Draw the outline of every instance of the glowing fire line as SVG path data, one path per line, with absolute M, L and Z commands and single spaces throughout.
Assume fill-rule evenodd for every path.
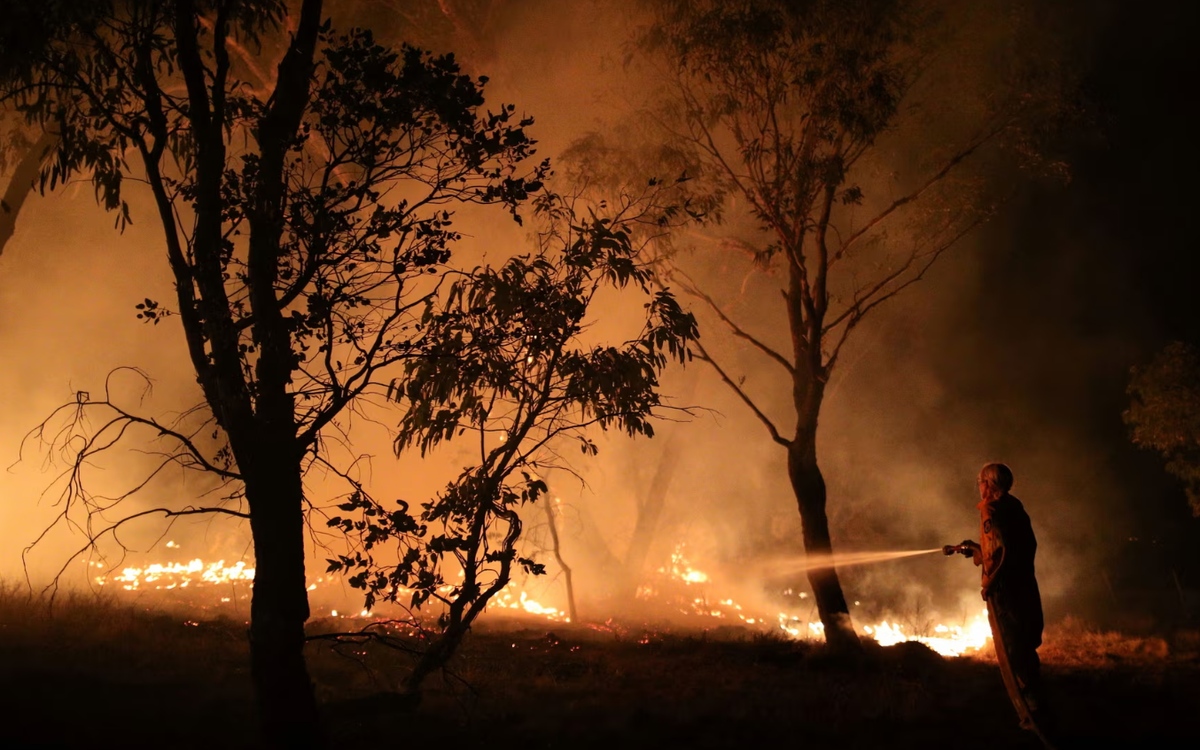
M 255 570 L 242 561 L 227 566 L 223 560 L 207 564 L 198 558 L 185 563 L 155 563 L 142 568 L 128 566 L 115 576 L 100 575 L 94 578 L 99 585 L 106 585 L 111 582 L 121 584 L 124 590 L 135 591 L 152 584 L 154 589 L 165 590 L 187 587 L 191 585 L 208 585 L 225 584 L 238 581 L 253 581 Z M 93 562 L 96 567 L 103 567 L 103 563 Z
M 227 566 L 224 560 L 206 564 L 198 558 L 187 562 L 152 563 L 143 567 L 125 567 L 117 575 L 105 574 L 93 578 L 98 585 L 118 584 L 126 591 L 181 589 L 254 580 L 256 570 L 241 561 Z M 524 591 L 519 591 L 516 582 L 512 582 L 498 593 L 488 605 L 499 609 L 513 610 L 541 617 L 556 622 L 570 622 L 570 618 L 562 610 L 541 604 Z M 329 617 L 371 617 L 375 614 L 365 609 L 359 612 L 342 612 L 332 609 Z M 454 585 L 446 585 L 438 589 L 442 593 L 448 593 L 454 589 Z M 88 565 L 103 569 L 104 563 L 92 561 Z M 309 592 L 318 589 L 317 583 L 310 581 Z M 175 542 L 168 542 L 167 548 L 179 549 Z M 399 597 L 413 592 L 405 590 L 399 590 Z M 229 602 L 230 598 L 222 598 L 222 602 Z M 318 582 L 326 581 L 323 576 Z
M 885 621 L 873 626 L 864 626 L 861 631 L 883 646 L 892 646 L 902 642 L 920 642 L 943 656 L 960 656 L 980 651 L 992 637 L 986 609 L 965 626 L 948 626 L 940 623 L 933 628 L 934 635 L 926 636 L 905 634 L 900 623 Z M 747 616 L 742 607 L 731 599 L 718 600 L 715 605 L 703 597 L 696 597 L 691 602 L 691 611 L 681 610 L 684 614 L 689 614 L 722 619 L 735 617 L 748 625 L 758 625 L 767 622 L 768 618 Z M 709 582 L 709 576 L 691 565 L 684 555 L 682 544 L 672 553 L 670 565 L 659 569 L 659 572 L 684 585 Z M 792 638 L 823 639 L 825 626 L 819 622 L 804 623 L 798 618 L 779 612 L 777 619 L 779 629 Z M 638 592 L 639 598 L 652 598 L 658 594 L 652 587 L 641 587 Z M 798 598 L 807 598 L 802 591 Z
M 156 563 L 141 567 L 125 567 L 118 575 L 100 575 L 94 579 L 99 585 L 118 584 L 127 592 L 145 589 L 169 590 L 253 581 L 256 570 L 240 561 L 228 566 L 223 560 L 207 564 L 197 557 L 189 562 Z M 899 623 L 884 621 L 875 625 L 862 627 L 862 633 L 885 647 L 904 642 L 920 642 L 943 656 L 960 656 L 984 649 L 992 636 L 985 611 L 963 626 L 936 625 L 929 636 L 907 634 Z M 695 596 L 679 610 L 683 615 L 735 620 L 761 628 L 771 621 L 770 617 L 748 612 L 731 598 L 711 600 L 704 596 Z M 521 612 L 555 622 L 569 623 L 570 619 L 563 610 L 541 604 L 512 582 L 496 595 L 489 606 L 502 610 Z M 681 544 L 671 555 L 669 563 L 657 571 L 669 580 L 687 587 L 712 583 L 711 577 L 688 562 Z M 824 634 L 822 622 L 807 622 L 785 613 L 778 613 L 775 619 L 778 629 L 790 637 L 820 639 Z M 638 599 L 658 598 L 659 592 L 651 586 L 640 586 L 637 592 Z M 330 610 L 331 617 L 373 617 L 373 613 L 366 610 L 354 613 L 339 614 L 337 610 Z M 89 562 L 93 566 L 104 568 L 101 562 Z M 316 590 L 317 583 L 310 583 L 309 590 Z M 454 586 L 448 585 L 443 590 L 448 593 Z M 802 592 L 797 595 L 802 599 L 808 596 Z M 167 547 L 178 548 L 172 541 Z

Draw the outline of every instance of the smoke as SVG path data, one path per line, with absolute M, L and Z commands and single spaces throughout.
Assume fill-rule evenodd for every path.
M 1111 538 L 1125 506 L 1110 463 L 1111 435 L 1098 437 L 1064 415 L 1064 409 L 1088 410 L 1093 403 L 1075 391 L 1097 373 L 1124 372 L 1128 350 L 1122 333 L 1074 342 L 1071 324 L 1030 294 L 1053 295 L 1055 289 L 995 273 L 995 264 L 1020 237 L 1009 218 L 988 224 L 941 262 L 926 279 L 868 318 L 848 345 L 830 383 L 819 432 L 819 458 L 827 480 L 834 544 L 839 551 L 918 550 L 978 537 L 975 474 L 989 460 L 1009 463 L 1039 539 L 1038 576 L 1051 614 L 1079 607 L 1094 591 L 1084 585 L 1103 555 L 1094 540 Z M 134 199 L 134 225 L 119 235 L 85 189 L 69 188 L 47 199 L 31 199 L 0 265 L 0 394 L 0 458 L 15 461 L 21 437 L 78 388 L 97 392 L 113 367 L 135 364 L 155 378 L 156 390 L 141 408 L 151 414 L 186 409 L 200 399 L 176 320 L 148 326 L 135 318 L 134 305 L 144 298 L 174 299 L 159 233 L 145 197 Z M 773 571 L 762 562 L 802 554 L 801 528 L 781 449 L 711 371 L 702 368 L 695 394 L 678 404 L 703 407 L 691 422 L 663 425 L 663 439 L 647 441 L 600 434 L 600 457 L 577 461 L 578 480 L 561 471 L 550 477 L 552 494 L 562 499 L 563 556 L 575 568 L 584 605 L 600 607 L 611 590 L 612 571 L 627 555 L 639 500 L 646 494 L 669 435 L 683 445 L 648 568 L 656 568 L 682 544 L 690 561 L 710 574 L 712 589 L 767 607 L 807 587 L 802 571 L 784 565 Z M 629 104 L 620 98 L 624 28 L 637 3 L 531 1 L 511 4 L 467 64 L 491 78 L 488 103 L 511 102 L 533 117 L 542 155 L 554 157 L 577 137 L 619 121 Z M 855 616 L 930 610 L 964 615 L 978 612 L 978 571 L 958 558 L 927 556 L 848 568 L 840 572 Z M 419 502 L 433 494 L 467 459 L 451 444 L 427 459 L 391 456 L 386 425 L 397 417 L 381 411 L 384 427 L 363 423 L 346 458 L 374 453 L 360 468 L 377 494 Z M 20 550 L 53 520 L 57 509 L 40 494 L 61 466 L 43 470 L 45 456 L 27 452 L 27 459 L 0 477 L 0 576 L 20 575 Z M 777 302 L 777 281 L 734 258 L 693 257 L 700 278 L 731 303 L 731 315 L 760 323 L 762 337 L 783 350 L 788 346 Z M 711 349 L 782 424 L 791 420 L 783 374 L 709 325 L 705 332 Z M 500 260 L 523 247 L 523 232 L 499 212 L 460 210 L 463 263 Z M 248 532 L 220 520 L 175 527 L 188 555 L 236 559 L 248 550 Z M 926 112 L 924 133 L 903 132 L 890 160 L 874 166 L 878 176 L 917 165 L 933 141 L 956 129 L 963 111 Z M 62 533 L 37 550 L 34 574 L 43 580 L 81 541 Z M 989 72 L 981 65 L 950 67 L 964 89 L 978 91 Z M 125 539 L 143 552 L 161 536 L 162 524 L 149 521 Z M 159 494 L 196 492 L 199 488 L 174 475 L 155 486 Z M 104 481 L 127 482 L 137 466 L 116 463 Z M 561 582 L 549 577 L 534 584 L 561 605 Z M 665 385 L 672 394 L 682 391 L 683 373 L 671 372 Z M 531 547 L 545 546 L 533 516 L 528 521 Z M 607 321 L 628 314 L 613 306 L 596 316 Z M 334 491 L 314 476 L 313 492 Z M 1052 277 L 1069 274 L 1068 257 Z M 453 38 L 424 42 L 452 48 Z M 323 568 L 317 551 L 310 574 Z M 1022 336 L 1036 343 L 1013 347 Z M 1029 210 L 1018 201 L 1009 211 Z

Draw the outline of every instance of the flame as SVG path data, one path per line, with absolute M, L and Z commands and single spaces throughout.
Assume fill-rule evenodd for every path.
M 934 636 L 907 635 L 899 623 L 885 621 L 873 626 L 863 626 L 863 633 L 871 637 L 882 646 L 892 646 L 902 642 L 919 641 L 943 656 L 960 656 L 977 652 L 985 648 L 992 636 L 986 609 L 965 626 L 948 626 L 940 623 L 933 628 Z M 732 599 L 720 599 L 714 604 L 702 596 L 691 600 L 690 609 L 681 609 L 681 613 L 719 619 L 736 618 L 749 625 L 761 625 L 769 620 L 765 616 L 747 616 L 742 607 Z M 694 567 L 684 556 L 683 545 L 679 545 L 672 554 L 670 565 L 658 570 L 670 578 L 685 585 L 709 582 L 711 577 Z M 820 622 L 807 622 L 785 613 L 777 613 L 778 628 L 791 638 L 824 639 L 824 625 Z M 638 597 L 646 599 L 656 596 L 657 592 L 653 587 L 639 587 Z M 808 598 L 804 591 L 796 595 L 801 599 Z M 792 596 L 795 592 L 790 589 L 783 594 Z
M 189 562 L 155 563 L 140 567 L 126 567 L 117 575 L 100 575 L 94 579 L 99 585 L 118 584 L 126 591 L 137 591 L 143 588 L 170 590 L 254 580 L 255 569 L 241 560 L 229 566 L 222 560 L 207 564 L 197 557 Z M 695 567 L 687 558 L 682 543 L 672 552 L 669 564 L 657 571 L 669 580 L 685 587 L 697 587 L 697 595 L 680 601 L 678 609 L 684 615 L 723 620 L 736 620 L 750 626 L 765 628 L 772 618 L 761 613 L 748 612 L 732 598 L 711 599 L 703 593 L 714 581 L 707 573 Z M 977 652 L 986 647 L 991 634 L 986 610 L 963 626 L 935 625 L 932 635 L 925 636 L 905 633 L 902 624 L 886 621 L 862 628 L 862 632 L 884 647 L 911 641 L 922 643 L 943 656 L 960 656 Z M 563 610 L 543 604 L 533 598 L 514 581 L 509 583 L 489 602 L 489 607 L 532 615 L 553 622 L 570 623 L 570 618 Z M 799 639 L 824 639 L 823 623 L 809 621 L 781 612 L 775 616 L 776 627 L 789 637 Z M 636 596 L 640 599 L 653 599 L 660 596 L 659 588 L 649 585 L 639 586 Z M 373 617 L 375 613 L 365 610 L 355 613 L 342 613 L 331 609 L 330 617 Z M 309 583 L 308 590 L 313 591 L 328 579 L 323 576 Z M 807 593 L 789 590 L 782 592 L 805 600 Z M 455 587 L 452 583 L 439 588 L 440 593 L 450 593 Z M 101 562 L 89 562 L 89 566 L 104 567 Z M 168 548 L 178 549 L 179 545 L 168 541 Z
M 684 545 L 680 544 L 672 553 L 669 566 L 660 569 L 657 571 L 686 584 L 706 583 L 710 580 L 707 574 L 692 567 L 683 554 Z
M 542 616 L 551 621 L 569 623 L 570 619 L 565 613 L 556 608 L 543 605 L 528 596 L 527 592 L 521 590 L 519 597 L 515 597 L 515 583 L 510 583 L 493 598 L 489 605 L 504 609 L 523 611 L 527 613 Z
M 922 643 L 943 656 L 960 656 L 982 650 L 992 635 L 985 608 L 981 614 L 977 616 L 965 627 L 938 624 L 933 629 L 937 636 L 912 636 L 904 634 L 902 626 L 896 623 L 883 622 L 873 627 L 863 626 L 864 633 L 871 636 L 882 645 L 888 646 L 903 642 L 913 641 Z
M 197 558 L 185 563 L 153 563 L 143 568 L 127 567 L 110 579 L 107 575 L 96 576 L 95 581 L 102 586 L 112 582 L 121 584 L 123 589 L 133 592 L 154 583 L 153 589 L 165 590 L 187 587 L 191 584 L 204 585 L 222 584 L 240 581 L 253 581 L 256 570 L 241 560 L 228 567 L 223 560 L 208 564 Z M 103 567 L 103 563 L 95 562 L 96 567 Z

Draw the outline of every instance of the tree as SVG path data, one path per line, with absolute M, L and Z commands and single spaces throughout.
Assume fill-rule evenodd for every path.
M 482 267 L 452 285 L 440 310 L 428 317 L 427 354 L 409 362 L 393 396 L 406 407 L 395 449 L 417 446 L 423 453 L 450 439 L 478 440 L 479 457 L 414 517 L 402 501 L 398 510 L 387 507 L 360 490 L 342 507 L 356 516 L 331 518 L 329 524 L 362 536 L 360 549 L 330 561 L 330 570 L 351 572 L 350 583 L 365 592 L 367 609 L 380 599 L 417 608 L 432 600 L 445 605 L 434 639 L 405 683 L 411 691 L 451 657 L 474 620 L 511 580 L 514 562 L 533 574 L 544 573 L 544 565 L 516 555 L 522 526 L 519 508 L 543 500 L 548 488 L 540 475 L 565 466 L 560 454 L 564 441 L 574 441 L 586 456 L 598 451 L 587 430 L 616 428 L 631 435 L 654 436 L 652 419 L 662 412 L 657 378 L 671 360 L 682 362 L 696 334 L 695 318 L 682 310 L 670 292 L 652 288 L 652 268 L 637 259 L 641 249 L 633 226 L 647 217 L 645 196 L 620 203 L 609 216 L 578 216 L 571 204 L 550 193 L 538 199 L 538 213 L 550 220 L 533 254 L 513 258 L 498 268 Z M 632 338 L 619 344 L 591 343 L 588 336 L 597 294 L 611 288 L 639 293 L 644 298 L 645 324 Z
M 330 461 L 330 440 L 345 432 L 345 419 L 373 394 L 381 399 L 398 366 L 422 350 L 423 318 L 434 303 L 456 234 L 449 206 L 466 202 L 503 204 L 515 215 L 548 167 L 522 168 L 533 147 L 511 105 L 485 113 L 481 81 L 461 74 L 452 56 L 435 57 L 413 48 L 385 49 L 364 30 L 338 36 L 321 18 L 321 0 L 304 0 L 268 90 L 242 84 L 247 66 L 229 53 L 232 43 L 256 45 L 260 35 L 273 33 L 288 11 L 285 3 L 265 0 L 134 0 L 91 4 L 101 24 L 68 26 L 0 91 L 0 99 L 38 127 L 55 129 L 61 137 L 41 180 L 50 189 L 77 175 L 89 175 L 105 208 L 117 211 L 119 225 L 130 219 L 123 192 L 130 176 L 146 183 L 155 203 L 177 296 L 175 309 L 148 298 L 138 306 L 140 318 L 156 323 L 177 317 L 205 403 L 172 424 L 134 413 L 109 397 L 94 401 L 83 394 L 57 413 L 68 423 L 61 432 L 44 425 L 33 436 L 70 455 L 60 521 L 87 529 L 87 549 L 137 518 L 217 513 L 249 521 L 256 561 L 250 632 L 252 671 L 264 737 L 271 746 L 300 747 L 324 745 L 303 653 L 308 606 L 305 573 L 306 472 L 315 466 L 340 473 Z M 139 511 L 109 523 L 114 508 L 146 484 L 111 499 L 90 495 L 83 474 L 96 457 L 139 428 L 167 444 L 148 480 L 169 464 L 204 471 L 228 484 L 223 502 Z M 89 431 L 83 416 L 99 417 L 99 427 Z
M 1154 357 L 1150 364 L 1133 368 L 1131 380 L 1127 390 L 1131 405 L 1124 415 L 1125 422 L 1130 428 L 1132 441 L 1139 446 L 1156 451 L 1167 460 L 1167 471 L 1182 481 L 1194 515 L 1200 518 L 1200 356 L 1195 347 L 1179 342 L 1172 342 Z
M 21 4 L 5 9 L 5 25 L 0 28 L 0 80 L 13 81 L 21 79 L 28 60 L 42 53 L 51 40 L 63 36 L 69 29 L 95 27 L 94 9 L 81 0 L 59 0 L 41 5 Z M 57 142 L 57 134 L 51 129 L 28 128 L 15 116 L 4 117 L 4 108 L 0 106 L 0 130 L 5 140 L 0 147 L 0 175 L 12 171 L 0 202 L 0 257 L 15 232 L 16 223 L 27 198 L 36 189 L 42 166 Z
M 799 508 L 806 554 L 818 558 L 832 556 L 825 481 L 818 463 L 817 430 L 827 382 L 850 335 L 870 312 L 919 280 L 941 256 L 990 215 L 995 203 L 980 180 L 966 180 L 965 165 L 1006 144 L 1034 155 L 1025 125 L 1041 114 L 1044 99 L 1032 96 L 1014 67 L 1010 88 L 994 88 L 963 138 L 934 149 L 921 177 L 890 187 L 894 199 L 871 194 L 868 181 L 886 159 L 878 141 L 896 129 L 903 112 L 917 111 L 917 84 L 928 72 L 932 60 L 917 33 L 930 20 L 915 3 L 883 0 L 751 0 L 650 3 L 650 20 L 633 49 L 664 85 L 644 111 L 652 147 L 626 160 L 613 154 L 629 148 L 597 135 L 578 145 L 581 172 L 603 183 L 615 164 L 662 161 L 667 171 L 683 165 L 694 179 L 688 187 L 698 206 L 709 204 L 703 243 L 741 256 L 781 281 L 776 330 L 786 330 L 788 350 L 771 340 L 772 330 L 739 323 L 685 269 L 677 251 L 662 250 L 662 275 L 701 302 L 716 323 L 783 372 L 792 421 L 783 427 L 743 378 L 715 358 L 708 344 L 694 344 L 696 355 L 706 361 L 786 453 L 789 479 Z M 831 565 L 807 572 L 827 639 L 834 647 L 855 650 L 858 645 L 836 569 Z M 740 222 L 742 236 L 712 236 Z
M 44 161 L 56 144 L 57 136 L 51 132 L 45 132 L 32 144 L 22 138 L 14 147 L 18 154 L 8 184 L 0 198 L 0 256 L 2 256 L 8 242 L 14 234 L 17 220 L 26 200 L 35 189 Z

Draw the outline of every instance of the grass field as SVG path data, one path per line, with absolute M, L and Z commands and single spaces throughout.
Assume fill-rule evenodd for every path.
M 448 674 L 433 678 L 417 707 L 387 696 L 411 662 L 408 655 L 374 645 L 334 649 L 318 641 L 310 646 L 310 663 L 334 747 L 643 748 L 907 748 L 961 745 L 977 748 L 1036 748 L 1032 737 L 1018 729 L 996 667 L 987 657 L 943 659 L 918 644 L 872 649 L 864 661 L 852 664 L 831 658 L 819 647 L 730 629 L 717 632 L 605 630 L 514 621 L 495 621 L 472 634 Z M 1 747 L 112 748 L 239 748 L 255 744 L 244 622 L 198 621 L 89 597 L 65 597 L 51 613 L 13 586 L 0 591 L 0 683 L 4 689 Z M 1181 633 L 1168 640 L 1099 633 L 1069 621 L 1049 630 L 1042 651 L 1048 688 L 1069 747 L 1149 747 L 1159 743 L 1188 746 L 1200 735 L 1200 645 L 1194 633 Z

